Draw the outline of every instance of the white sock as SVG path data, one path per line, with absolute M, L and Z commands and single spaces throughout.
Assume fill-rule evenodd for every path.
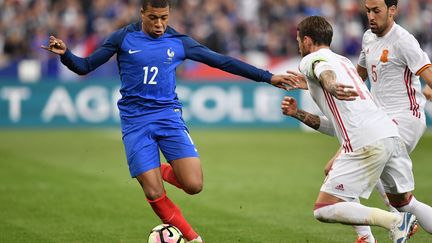
M 372 233 L 371 228 L 370 226 L 366 226 L 362 225 L 363 226 L 358 225 L 354 225 L 352 226 L 356 233 L 357 233 L 358 237 L 368 236 L 368 242 L 370 242 L 375 243 L 375 239 Z M 360 202 L 359 198 L 356 198 L 351 201 L 351 202 L 355 202 L 360 204 Z
M 369 226 L 364 226 L 354 225 L 352 226 L 356 232 L 358 236 L 359 237 L 368 236 L 367 240 L 369 241 L 367 242 L 375 243 L 375 239 L 371 231 L 371 227 Z
M 394 225 L 400 222 L 401 218 L 400 213 L 391 213 L 377 208 L 367 207 L 358 203 L 352 202 L 342 202 L 322 207 L 314 210 L 314 216 L 319 220 L 324 222 L 333 223 L 339 223 L 353 225 L 370 225 L 379 226 L 387 229 L 391 229 Z
M 409 212 L 415 215 L 416 216 L 419 223 L 422 228 L 429 233 L 432 234 L 432 207 L 416 200 L 414 196 L 413 196 L 409 204 L 405 206 L 398 208 L 397 209 L 402 212 Z
M 366 226 L 354 225 L 352 226 L 357 234 L 358 237 L 361 237 L 368 236 L 368 242 L 375 242 L 375 239 L 372 233 L 371 228 L 370 226 Z

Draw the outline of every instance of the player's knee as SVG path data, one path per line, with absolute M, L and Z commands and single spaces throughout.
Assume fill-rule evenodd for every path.
M 314 213 L 314 217 L 318 220 L 322 222 L 324 222 L 324 216 L 321 212 L 321 210 L 317 209 L 315 209 L 313 213 Z
M 316 208 L 314 211 L 314 216 L 318 221 L 325 222 L 330 222 L 332 221 L 330 215 L 329 216 L 328 206 L 324 207 Z
M 200 193 L 202 191 L 203 187 L 203 181 L 201 180 L 192 180 L 194 181 L 189 181 L 183 184 L 183 190 L 187 193 L 191 195 Z
M 408 193 L 398 194 L 387 194 L 387 196 L 391 205 L 396 208 L 400 208 L 405 206 L 409 204 L 413 197 L 413 194 L 410 192 L 406 192 Z
M 164 194 L 164 190 L 162 189 L 147 189 L 149 190 L 144 191 L 146 197 L 150 200 L 155 200 L 162 197 Z

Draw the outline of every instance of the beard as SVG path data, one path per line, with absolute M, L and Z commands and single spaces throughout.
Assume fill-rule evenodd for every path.
M 370 27 L 372 33 L 376 34 L 378 36 L 382 36 L 384 32 L 388 29 L 389 25 L 389 23 L 390 22 L 386 21 L 381 25 L 379 25 L 375 22 L 374 24 L 369 23 Z M 385 18 L 387 20 L 389 19 L 389 13 L 387 10 L 387 14 Z
M 377 35 L 379 35 L 383 34 L 383 32 L 387 29 L 388 25 L 387 24 L 383 24 L 385 25 L 379 26 L 375 25 L 375 27 L 371 27 L 372 34 L 373 33 Z

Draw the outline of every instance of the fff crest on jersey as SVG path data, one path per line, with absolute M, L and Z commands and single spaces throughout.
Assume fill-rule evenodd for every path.
M 169 48 L 168 50 L 167 48 L 167 52 L 168 58 L 167 58 L 169 62 L 172 62 L 172 60 L 175 55 L 175 52 L 171 49 L 173 48 Z

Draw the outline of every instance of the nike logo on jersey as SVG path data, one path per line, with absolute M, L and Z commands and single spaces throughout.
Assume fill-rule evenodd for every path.
M 134 54 L 142 51 L 143 50 L 133 50 L 129 49 L 128 53 L 130 54 Z

